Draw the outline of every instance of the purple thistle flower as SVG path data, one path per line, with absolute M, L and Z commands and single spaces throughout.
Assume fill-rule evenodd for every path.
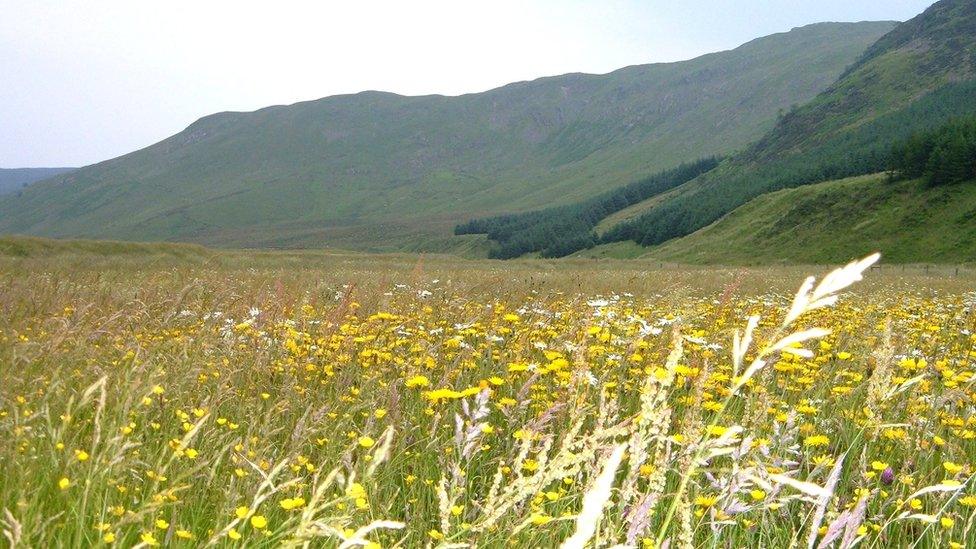
M 887 467 L 881 474 L 880 479 L 883 484 L 887 485 L 891 485 L 894 480 L 894 473 L 891 467 Z

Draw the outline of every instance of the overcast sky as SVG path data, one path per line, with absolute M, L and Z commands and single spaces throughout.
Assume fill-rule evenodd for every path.
M 264 1 L 183 0 L 0 0 L 0 167 L 77 166 L 111 158 L 153 143 L 181 130 L 201 116 L 222 110 L 245 110 L 371 89 L 410 94 L 457 94 L 484 90 L 514 81 L 570 72 L 604 73 L 626 65 L 687 59 L 709 52 L 733 48 L 753 38 L 820 21 L 907 20 L 920 12 L 935 0 L 435 0 Z

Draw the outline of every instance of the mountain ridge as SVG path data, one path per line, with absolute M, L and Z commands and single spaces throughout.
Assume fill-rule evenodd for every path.
M 754 40 L 730 51 L 713 53 L 684 62 L 623 67 L 604 76 L 575 73 L 513 83 L 484 92 L 457 96 L 400 96 L 386 92 L 366 92 L 269 107 L 245 113 L 230 111 L 208 115 L 159 143 L 46 182 L 15 200 L 0 200 L 0 231 L 56 236 L 194 241 L 212 245 L 319 246 L 343 244 L 360 249 L 405 249 L 398 230 L 377 239 L 375 228 L 393 223 L 432 239 L 449 236 L 452 224 L 479 213 L 529 209 L 552 203 L 570 203 L 628 183 L 655 171 L 711 154 L 731 152 L 765 133 L 779 110 L 814 96 L 894 24 L 875 22 L 856 24 L 819 24 Z M 343 241 L 335 227 L 360 228 L 368 237 Z

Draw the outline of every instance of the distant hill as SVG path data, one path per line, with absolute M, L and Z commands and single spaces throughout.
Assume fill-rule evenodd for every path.
M 36 184 L 18 194 L 0 198 L 0 231 L 55 236 L 191 241 L 224 246 L 331 246 L 372 250 L 456 250 L 482 254 L 488 243 L 481 237 L 451 237 L 452 226 L 471 217 L 573 203 L 641 179 L 684 162 L 738 151 L 770 131 L 780 114 L 817 96 L 881 37 L 896 27 L 892 22 L 818 24 L 755 40 L 736 49 L 678 63 L 632 66 L 604 75 L 572 74 L 512 84 L 487 92 L 456 97 L 408 97 L 376 92 L 334 97 L 247 113 L 220 113 L 200 119 L 182 132 L 148 148 Z
M 954 118 L 976 113 L 976 0 L 943 0 L 879 40 L 836 82 L 809 103 L 784 115 L 772 130 L 744 152 L 731 158 L 718 168 L 671 191 L 666 199 L 649 199 L 646 208 L 631 207 L 630 219 L 606 230 L 604 240 L 632 240 L 650 247 L 691 233 L 714 222 L 737 207 L 766 192 L 884 170 L 891 147 L 915 133 L 940 126 Z
M 20 168 L 16 169 L 0 169 L 0 195 L 15 192 L 22 189 L 30 184 L 72 171 L 75 168 Z
M 658 186 L 638 201 L 612 194 L 594 216 L 584 200 L 573 206 L 470 221 L 455 230 L 460 234 L 486 234 L 492 241 L 489 254 L 500 258 L 535 252 L 554 257 L 572 254 L 587 256 L 638 256 L 647 253 L 698 261 L 748 261 L 744 246 L 723 247 L 721 238 L 704 239 L 711 244 L 703 246 L 701 234 L 731 236 L 729 227 L 743 230 L 739 240 L 748 235 L 749 228 L 776 227 L 784 240 L 754 238 L 749 241 L 785 257 L 790 223 L 804 223 L 794 211 L 783 220 L 781 209 L 766 207 L 766 193 L 886 170 L 908 171 L 913 178 L 926 173 L 930 179 L 956 183 L 976 177 L 976 0 L 944 0 L 879 39 L 830 86 L 810 102 L 786 112 L 765 136 L 712 169 L 676 185 Z M 897 239 L 913 238 L 906 226 L 887 227 L 892 238 L 857 233 L 825 238 L 823 246 L 802 250 L 804 258 L 842 259 L 831 253 L 833 244 L 848 243 L 844 250 L 883 241 L 901 251 L 887 258 L 902 261 L 962 260 L 969 247 L 960 243 L 958 253 L 936 247 L 896 246 Z M 894 194 L 906 195 L 902 186 L 868 189 L 879 202 L 897 201 Z M 722 219 L 741 206 L 753 213 L 748 226 Z M 837 208 L 861 203 L 858 195 L 838 202 Z M 918 194 L 919 201 L 950 191 L 926 191 Z M 861 187 L 843 186 L 830 188 L 861 193 Z M 808 227 L 804 235 L 811 238 L 817 235 Z M 760 261 L 774 258 L 759 252 Z M 784 195 L 799 199 L 803 192 Z M 911 165 L 909 170 L 898 169 L 899 164 Z M 644 248 L 620 244 L 628 241 Z M 595 247 L 593 254 L 580 252 Z

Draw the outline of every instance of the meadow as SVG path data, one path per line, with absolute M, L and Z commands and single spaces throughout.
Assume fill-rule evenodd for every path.
M 181 546 L 314 547 L 965 547 L 976 539 L 974 368 L 976 357 L 976 273 L 970 268 L 870 267 L 870 259 L 831 274 L 829 267 L 679 268 L 656 263 L 581 260 L 500 262 L 331 253 L 223 252 L 161 246 L 157 248 L 0 253 L 0 528 L 7 547 Z

